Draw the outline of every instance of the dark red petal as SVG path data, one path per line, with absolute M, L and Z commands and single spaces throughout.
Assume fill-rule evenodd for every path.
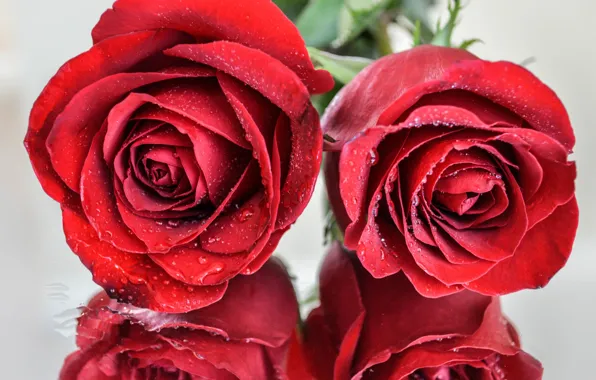
M 403 272 L 418 292 L 425 297 L 434 298 L 442 297 L 457 293 L 463 289 L 462 285 L 458 284 L 452 285 L 447 285 L 436 278 L 430 275 L 420 268 L 409 252 L 401 256 L 402 259 L 401 264 Z
M 354 364 L 355 372 L 359 372 L 377 363 L 386 361 L 392 352 L 400 352 L 408 347 L 442 338 L 450 338 L 471 335 L 481 326 L 484 314 L 491 302 L 491 298 L 467 291 L 436 299 L 426 298 L 420 295 L 403 273 L 377 280 L 373 279 L 369 274 L 356 267 L 363 302 L 367 315 L 360 339 L 358 352 Z M 391 330 L 384 327 L 391 325 Z
M 311 372 L 303 343 L 297 327 L 291 338 L 287 355 L 286 372 L 289 380 L 315 380 L 315 379 Z
M 366 226 L 363 231 L 359 236 L 356 247 L 358 253 L 358 257 L 364 267 L 376 278 L 382 278 L 398 272 L 402 267 L 402 260 L 401 256 L 408 253 L 403 236 L 395 231 L 395 227 L 390 225 L 382 219 L 376 220 L 373 218 L 369 218 Z M 350 236 L 351 232 L 349 228 L 346 231 L 346 238 Z
M 356 351 L 365 315 L 365 311 L 361 301 L 359 287 L 353 264 L 340 243 L 334 242 L 323 262 L 319 276 L 319 283 L 321 303 L 327 324 L 338 341 L 339 351 L 335 364 L 335 378 L 350 378 L 352 360 Z
M 577 202 L 574 198 L 566 204 L 557 208 L 552 214 L 529 230 L 512 257 L 499 262 L 489 273 L 465 287 L 484 294 L 497 295 L 511 293 L 521 289 L 532 288 L 539 288 L 545 286 L 550 280 L 563 266 L 570 255 L 578 223 L 578 207 Z M 553 231 L 558 231 L 554 235 Z
M 362 302 L 358 282 L 354 268 L 354 264 L 349 256 L 339 242 L 334 242 L 328 252 L 323 261 L 319 275 L 319 280 L 320 298 L 324 313 L 327 325 L 331 328 L 337 338 L 342 339 L 347 333 L 354 323 L 365 311 Z
M 259 92 L 280 108 L 291 118 L 295 120 L 301 120 L 310 103 L 309 92 L 294 72 L 277 60 L 259 50 L 235 43 L 226 41 L 218 41 L 205 44 L 179 45 L 166 51 L 167 54 L 201 63 L 207 64 L 246 83 Z M 230 64 L 230 59 L 234 59 L 234 65 Z
M 275 230 L 275 226 L 271 224 L 269 229 L 260 239 L 252 249 L 248 257 L 249 263 L 244 270 L 244 274 L 250 275 L 260 269 L 266 261 L 273 253 L 283 235 L 291 226 Z M 279 147 L 277 143 L 278 139 L 277 128 L 274 135 L 271 157 L 272 184 L 274 191 L 271 200 L 271 211 L 272 219 L 276 217 L 279 209 L 280 193 L 275 190 L 280 188 L 281 175 Z M 276 128 L 280 126 L 277 124 Z
M 111 174 L 103 158 L 102 147 L 106 128 L 103 128 L 95 137 L 83 167 L 80 192 L 82 206 L 89 222 L 96 232 L 99 239 L 125 251 L 138 253 L 145 252 L 147 248 L 144 243 L 135 236 L 123 221 L 118 211 L 116 197 L 112 185 Z
M 207 80 L 191 81 L 177 81 L 166 83 L 160 83 L 147 88 L 147 93 L 157 99 L 154 103 L 166 109 L 170 110 L 187 118 L 202 126 L 206 129 L 241 147 L 246 148 L 250 147 L 244 136 L 242 128 L 237 119 L 233 109 L 229 105 L 217 82 L 213 77 Z M 138 117 L 148 117 L 140 115 Z
M 216 2 L 199 2 L 186 0 L 174 3 L 167 0 L 154 0 L 149 3 L 143 0 L 118 0 L 112 8 L 104 13 L 92 33 L 95 44 L 113 35 L 127 34 L 134 31 L 151 29 L 180 30 L 194 37 L 196 41 L 213 40 L 222 40 L 233 41 L 264 52 L 279 60 L 296 72 L 312 93 L 323 93 L 332 89 L 333 81 L 329 73 L 322 70 L 315 70 L 299 32 L 274 3 L 268 0 L 258 0 L 250 1 L 224 0 Z M 228 62 L 234 63 L 243 59 L 233 55 Z
M 31 111 L 28 130 L 25 143 L 32 165 L 43 188 L 50 196 L 61 203 L 67 200 L 73 193 L 66 187 L 52 166 L 50 157 L 46 147 L 46 140 L 52 129 L 56 118 L 76 93 L 85 87 L 104 77 L 127 70 L 142 60 L 162 49 L 180 42 L 184 41 L 184 36 L 179 32 L 160 30 L 162 31 L 143 31 L 122 36 L 118 36 L 94 46 L 88 51 L 72 59 L 62 66 L 46 86 L 36 101 Z M 111 58 L 116 55 L 121 58 L 116 60 Z M 78 192 L 78 185 L 73 188 Z
M 132 115 L 137 111 L 139 107 L 147 102 L 151 99 L 146 97 L 142 94 L 132 93 L 111 109 L 107 118 L 107 130 L 103 148 L 104 157 L 106 161 L 111 164 L 114 160 L 117 154 L 123 147 L 125 138 L 130 144 L 131 138 L 140 139 L 142 134 L 146 138 L 146 126 L 138 124 L 129 129 L 129 124 Z M 189 146 L 188 141 L 179 134 L 171 133 L 163 135 L 164 142 L 160 141 L 161 145 Z M 127 135 L 132 132 L 131 136 L 127 140 Z M 138 132 L 135 127 L 140 127 Z M 151 123 L 152 126 L 157 124 Z
M 203 330 L 220 335 L 228 339 L 256 343 L 278 348 L 288 341 L 298 318 L 298 307 L 292 284 L 285 268 L 278 259 L 270 259 L 260 271 L 251 276 L 239 276 L 231 280 L 225 294 L 221 300 L 214 304 L 202 309 L 182 314 L 166 314 L 142 309 L 132 308 L 123 303 L 111 307 L 121 314 L 143 324 L 144 328 L 149 331 L 159 331 L 166 328 L 184 328 Z M 244 323 L 237 323 L 240 318 Z
M 544 179 L 541 186 L 531 199 L 529 199 L 526 206 L 528 215 L 529 225 L 529 229 L 542 221 L 558 207 L 566 203 L 574 196 L 575 190 L 574 181 L 576 177 L 576 168 L 575 163 L 560 163 L 539 159 L 538 160 L 543 168 L 544 174 Z
M 464 50 L 427 45 L 415 48 L 399 54 L 390 55 L 379 60 L 365 70 L 340 92 L 335 103 L 327 110 L 323 123 L 328 134 L 336 140 L 335 148 L 341 147 L 359 132 L 377 124 L 386 125 L 395 121 L 424 95 L 452 89 L 463 89 L 487 98 L 507 108 L 521 116 L 535 129 L 553 137 L 559 141 L 569 150 L 573 147 L 575 140 L 566 111 L 554 92 L 523 67 L 507 62 L 489 62 L 480 60 Z
M 284 228 L 286 229 L 278 230 L 272 233 L 268 239 L 263 239 L 258 243 L 260 251 L 245 268 L 242 273 L 245 275 L 250 275 L 257 272 L 267 260 L 269 258 L 273 255 L 283 235 L 287 232 L 290 227 Z M 261 250 L 260 246 L 263 246 Z
M 178 245 L 188 243 L 196 238 L 219 217 L 236 193 L 238 188 L 240 188 L 249 170 L 250 165 L 214 212 L 207 216 L 196 216 L 182 220 L 171 220 L 166 223 L 147 217 L 137 215 L 128 209 L 127 205 L 117 201 L 119 211 L 122 216 L 123 220 L 138 237 L 147 244 L 150 252 L 163 254 L 169 251 L 174 247 Z M 163 265 L 166 271 L 170 270 L 167 266 Z
M 141 138 L 147 138 L 154 133 L 160 133 L 165 125 L 165 123 L 151 120 L 144 120 L 143 122 L 133 121 L 131 126 L 132 132 L 126 139 L 126 140 L 119 148 L 119 150 L 114 157 L 113 160 L 109 160 L 116 175 L 120 181 L 124 180 L 130 167 L 131 151 L 127 148 Z M 104 142 L 104 160 L 105 156 L 105 140 Z M 167 127 L 163 129 L 167 130 Z
M 203 70 L 188 69 L 184 71 L 168 73 L 120 73 L 103 78 L 85 88 L 76 94 L 56 120 L 46 144 L 56 171 L 71 189 L 78 191 L 79 184 L 82 167 L 92 141 L 112 107 L 125 95 L 137 88 L 148 84 L 170 79 L 210 75 L 210 73 Z
M 465 214 L 468 210 L 474 206 L 479 197 L 478 193 L 477 195 L 470 197 L 464 193 L 457 194 L 453 194 L 438 192 L 434 197 L 435 201 L 449 210 L 461 216 Z
M 223 283 L 237 275 L 247 263 L 247 254 L 224 255 L 207 251 L 201 248 L 198 242 L 194 242 L 183 246 L 175 247 L 167 253 L 150 254 L 151 259 L 160 267 L 164 269 L 170 276 L 188 284 L 197 285 L 214 285 Z
M 507 223 L 502 228 L 463 230 L 458 230 L 439 220 L 435 220 L 452 238 L 464 248 L 476 256 L 487 260 L 496 261 L 512 256 L 526 232 L 528 223 L 525 209 L 525 205 L 521 191 L 515 179 L 509 170 L 503 170 L 504 179 L 507 184 L 507 193 L 510 203 L 505 215 Z
M 122 183 L 122 189 L 127 201 L 126 208 L 127 208 L 127 212 L 124 213 L 123 218 L 127 218 L 129 212 L 133 212 L 127 207 L 130 204 L 135 211 L 140 211 L 157 212 L 170 210 L 172 208 L 188 202 L 186 199 L 171 199 L 165 198 L 157 194 L 152 194 L 152 189 L 143 185 L 139 180 L 132 176 L 128 176 Z
M 334 368 L 338 353 L 338 342 L 334 341 L 332 332 L 327 325 L 323 309 L 319 307 L 313 310 L 309 315 L 305 322 L 304 341 L 305 351 L 307 359 L 307 364 L 311 373 L 313 374 L 315 379 L 320 380 L 334 380 Z
M 150 361 L 158 362 L 162 360 L 167 360 L 171 362 L 173 367 L 188 374 L 199 376 L 201 378 L 223 380 L 235 380 L 239 379 L 226 369 L 221 369 L 217 368 L 212 364 L 206 360 L 198 358 L 195 352 L 185 349 L 179 350 L 170 346 L 168 350 L 146 350 L 141 353 L 145 362 Z M 135 353 L 130 356 L 138 359 L 141 355 Z M 163 380 L 167 378 L 165 376 Z
M 233 104 L 242 104 L 248 113 L 256 126 L 260 129 L 269 148 L 272 141 L 274 130 L 277 137 L 276 142 L 281 148 L 279 152 L 281 164 L 282 175 L 280 208 L 276 226 L 277 229 L 283 229 L 295 222 L 306 206 L 311 197 L 320 166 L 322 141 L 317 112 L 309 105 L 306 113 L 299 121 L 291 120 L 281 113 L 276 120 L 263 114 L 267 111 L 274 116 L 276 112 L 272 112 L 270 103 L 257 94 L 251 94 L 252 90 L 247 89 L 246 85 L 231 77 L 220 72 L 218 76 L 221 85 Z
M 542 380 L 543 370 L 541 363 L 525 352 L 519 352 L 518 354 L 511 356 L 501 356 L 498 364 L 504 377 L 513 379 Z
M 334 149 L 339 149 L 360 132 L 377 125 L 391 125 L 398 117 L 380 123 L 379 119 L 385 110 L 398 100 L 403 105 L 398 112 L 393 112 L 398 115 L 405 111 L 411 106 L 423 95 L 430 92 L 422 86 L 428 82 L 433 83 L 439 73 L 443 73 L 458 60 L 477 60 L 475 56 L 464 50 L 444 48 L 427 45 L 396 54 L 381 58 L 364 70 L 339 92 L 334 101 L 327 109 L 322 121 L 325 132 L 338 142 L 332 144 Z M 452 85 L 446 83 L 445 87 Z
M 199 286 L 193 287 L 173 279 L 144 255 L 127 253 L 119 250 L 107 243 L 99 241 L 94 230 L 80 213 L 63 208 L 63 214 L 64 228 L 68 244 L 79 257 L 84 265 L 91 270 L 95 282 L 105 288 L 110 297 L 121 299 L 136 306 L 169 313 L 186 312 L 204 307 L 214 303 L 221 299 L 227 289 L 227 283 L 216 286 Z
M 196 161 L 205 179 L 208 190 L 208 194 L 212 204 L 217 206 L 226 198 L 230 191 L 241 178 L 247 167 L 251 159 L 250 152 L 238 148 L 226 140 L 210 132 L 197 129 L 192 136 L 193 145 Z
M 67 356 L 60 371 L 59 380 L 80 380 L 86 375 L 92 376 L 86 378 L 91 378 L 99 380 L 112 380 L 100 371 L 96 363 L 101 356 L 111 348 L 112 342 L 99 342 L 99 343 L 86 349 L 77 351 Z
M 372 367 L 375 380 L 392 379 L 409 379 L 408 375 L 412 374 L 418 370 L 441 367 L 443 368 L 458 364 L 469 365 L 477 363 L 489 356 L 491 352 L 487 350 L 471 349 L 463 349 L 455 351 L 448 351 L 437 348 L 430 344 L 425 344 L 410 348 L 399 354 L 395 354 L 387 361 L 379 365 Z M 472 380 L 491 380 L 494 378 L 490 377 L 488 378 L 475 378 Z
M 443 75 L 442 79 L 454 83 L 457 88 L 469 89 L 473 92 L 506 107 L 524 118 L 534 129 L 555 139 L 565 146 L 570 151 L 575 143 L 575 138 L 568 115 L 563 105 L 555 93 L 528 70 L 521 66 L 506 61 L 492 62 L 477 60 L 473 61 L 464 61 L 454 65 Z
M 245 169 L 250 157 L 249 152 L 234 144 L 220 135 L 208 130 L 198 127 L 192 119 L 199 121 L 205 118 L 198 118 L 186 112 L 182 112 L 185 116 L 178 114 L 180 107 L 173 105 L 167 105 L 148 95 L 141 95 L 148 101 L 156 105 L 156 107 L 150 107 L 141 112 L 137 117 L 160 120 L 171 124 L 184 134 L 188 135 L 193 144 L 193 148 L 195 152 L 195 158 L 202 172 L 209 191 L 210 198 L 215 205 L 219 205 L 222 200 L 238 180 Z M 205 114 L 211 114 L 214 110 L 209 108 L 201 111 Z M 171 113 L 167 108 L 177 110 Z M 239 135 L 242 139 L 246 142 L 243 135 Z M 190 90 L 185 93 L 191 93 L 195 90 Z
M 115 303 L 104 291 L 100 291 L 86 306 L 82 311 L 78 321 L 76 333 L 76 345 L 81 349 L 85 349 L 90 348 L 101 340 L 110 345 L 116 344 L 119 339 L 120 329 L 120 325 L 126 321 L 123 316 L 111 312 L 108 306 Z
M 265 140 L 270 150 L 272 143 L 278 117 L 283 114 L 277 106 L 272 103 L 260 93 L 245 83 L 219 70 L 216 75 L 220 86 L 224 92 L 224 98 L 232 96 L 246 109 L 247 113 L 259 129 Z M 232 108 L 228 105 L 234 118 L 238 118 Z M 244 132 L 239 124 L 240 129 L 244 136 Z M 247 141 L 247 147 L 251 146 Z
M 435 190 L 450 194 L 464 194 L 468 192 L 481 193 L 489 192 L 496 185 L 503 184 L 503 181 L 492 173 L 485 170 L 477 169 L 460 170 L 456 175 L 447 176 L 440 178 L 435 187 Z
M 259 344 L 234 341 L 226 341 L 222 336 L 213 336 L 206 332 L 201 331 L 179 330 L 169 329 L 161 332 L 163 339 L 175 346 L 190 350 L 197 357 L 202 358 L 210 363 L 216 368 L 226 370 L 240 379 L 266 379 L 268 370 L 263 347 Z
M 341 196 L 340 175 L 339 168 L 340 156 L 340 152 L 327 152 L 324 156 L 323 171 L 326 190 L 331 210 L 339 228 L 343 232 L 352 221 L 348 215 Z
M 344 207 L 348 215 L 352 221 L 357 221 L 368 208 L 367 190 L 369 186 L 369 177 L 371 168 L 376 162 L 376 149 L 379 144 L 390 131 L 383 128 L 374 128 L 369 129 L 357 138 L 348 143 L 341 153 L 339 164 L 339 185 Z M 384 156 L 381 159 L 389 161 Z
M 232 254 L 249 250 L 254 246 L 259 238 L 265 231 L 269 225 L 269 208 L 263 192 L 259 192 L 253 196 L 242 204 L 237 210 L 231 210 L 214 221 L 212 225 L 206 229 L 200 237 L 202 247 L 211 252 L 223 254 Z
M 313 194 L 321 165 L 323 137 L 320 127 L 318 114 L 314 107 L 309 104 L 305 115 L 298 121 L 291 120 L 290 126 L 291 130 L 291 153 L 287 164 L 289 167 L 285 180 L 281 185 L 281 197 L 276 228 L 284 229 L 292 225 L 302 213 L 308 204 Z M 282 122 L 276 126 L 276 136 L 284 136 L 283 132 L 278 131 L 286 126 Z M 284 145 L 281 141 L 281 137 L 277 137 L 276 142 L 280 147 L 279 155 L 285 154 L 281 150 Z

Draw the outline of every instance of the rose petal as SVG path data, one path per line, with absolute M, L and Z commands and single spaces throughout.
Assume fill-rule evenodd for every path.
M 120 73 L 105 77 L 88 86 L 76 94 L 63 111 L 56 119 L 54 126 L 47 139 L 46 145 L 56 171 L 71 189 L 78 191 L 81 172 L 85 157 L 95 135 L 98 131 L 111 108 L 125 95 L 137 88 L 153 83 L 170 79 L 203 75 L 211 75 L 208 71 L 188 70 L 176 73 Z
M 320 380 L 334 380 L 334 367 L 338 352 L 338 342 L 335 342 L 332 336 L 332 332 L 328 328 L 322 308 L 317 308 L 311 312 L 305 322 L 304 341 L 306 358 L 308 358 L 307 364 L 311 373 L 313 373 L 315 379 Z
M 198 329 L 217 334 L 231 340 L 252 342 L 273 347 L 281 347 L 288 340 L 298 318 L 296 297 L 290 280 L 286 270 L 279 260 L 272 259 L 265 264 L 261 270 L 252 276 L 239 276 L 230 281 L 226 293 L 220 301 L 202 309 L 182 314 L 165 314 L 143 309 L 132 309 L 125 304 L 113 305 L 111 308 L 119 313 L 142 323 L 145 329 L 149 331 L 158 331 L 168 328 L 177 328 Z M 237 323 L 238 318 L 242 318 L 243 323 Z
M 495 295 L 504 294 L 527 288 L 539 288 L 545 286 L 549 281 L 563 266 L 567 260 L 571 251 L 578 223 L 578 209 L 577 202 L 574 198 L 566 204 L 557 208 L 552 214 L 529 230 L 512 257 L 499 262 L 488 274 L 466 286 L 470 289 L 484 294 Z M 552 233 L 557 230 L 557 234 Z
M 184 41 L 185 37 L 180 33 L 173 31 L 161 30 L 159 31 L 142 31 L 112 38 L 108 41 L 95 45 L 88 51 L 72 59 L 62 66 L 46 86 L 32 108 L 25 144 L 32 164 L 36 174 L 44 190 L 53 198 L 59 202 L 65 202 L 72 196 L 72 192 L 65 185 L 51 164 L 51 159 L 46 147 L 46 140 L 54 125 L 55 119 L 72 98 L 79 91 L 88 85 L 107 76 L 129 69 L 142 60 L 163 48 Z M 117 51 L 121 59 L 117 60 L 110 59 Z M 78 185 L 73 190 L 78 193 Z M 88 145 L 92 144 L 90 139 Z
M 92 33 L 95 44 L 113 35 L 127 34 L 134 31 L 156 29 L 179 30 L 193 36 L 196 41 L 213 40 L 224 40 L 233 41 L 264 52 L 276 58 L 294 70 L 313 93 L 323 93 L 332 89 L 333 81 L 329 73 L 322 70 L 315 70 L 306 50 L 304 42 L 295 26 L 287 19 L 276 5 L 269 1 L 257 0 L 246 3 L 241 3 L 234 0 L 225 0 L 215 3 L 190 1 L 186 0 L 175 3 L 165 0 L 155 0 L 150 3 L 140 0 L 118 0 L 112 8 L 104 13 Z M 231 57 L 230 62 L 241 61 L 242 57 Z
M 88 155 L 85 161 L 81 178 L 81 204 L 90 224 L 96 232 L 98 239 L 107 242 L 124 251 L 141 253 L 145 252 L 147 248 L 143 242 L 133 235 L 118 213 L 116 198 L 110 179 L 111 174 L 103 158 L 102 148 L 106 127 L 104 127 L 94 139 Z
M 250 168 L 248 166 L 238 181 L 218 207 L 209 215 L 197 215 L 193 218 L 186 218 L 183 220 L 172 220 L 166 223 L 132 213 L 124 203 L 118 201 L 118 208 L 122 216 L 123 220 L 135 234 L 138 237 L 147 244 L 150 253 L 166 253 L 174 247 L 178 245 L 188 243 L 196 238 L 215 220 L 216 220 L 227 206 L 243 182 Z
M 339 149 L 360 132 L 368 129 L 377 125 L 390 125 L 399 118 L 400 114 L 412 105 L 424 94 L 430 92 L 423 85 L 427 82 L 433 83 L 447 69 L 457 61 L 464 60 L 477 60 L 475 56 L 464 50 L 437 47 L 424 46 L 414 49 L 410 49 L 407 53 L 395 54 L 382 58 L 366 68 L 338 93 L 336 100 L 328 108 L 322 120 L 324 132 L 337 141 L 332 144 L 333 149 Z M 380 122 L 380 118 L 384 111 L 399 99 L 400 111 L 394 111 L 392 117 L 385 117 L 384 122 Z
M 325 132 L 335 139 L 334 149 L 338 149 L 353 138 L 357 133 L 378 124 L 383 125 L 390 124 L 397 120 L 424 95 L 452 89 L 462 89 L 484 97 L 507 108 L 522 117 L 535 129 L 553 137 L 562 143 L 568 150 L 573 147 L 575 140 L 567 113 L 554 92 L 523 67 L 507 62 L 491 62 L 480 60 L 464 50 L 432 46 L 421 46 L 402 53 L 384 57 L 368 67 L 338 94 L 337 100 L 327 111 L 323 121 Z
M 65 232 L 69 246 L 79 257 L 85 266 L 89 268 L 93 274 L 94 281 L 103 287 L 111 297 L 121 299 L 136 306 L 169 313 L 184 312 L 201 308 L 214 303 L 221 299 L 227 289 L 227 283 L 216 286 L 193 287 L 170 278 L 162 269 L 156 266 L 146 255 L 132 254 L 121 251 L 109 244 L 99 241 L 94 230 L 80 213 L 63 208 L 63 218 Z
M 165 83 L 159 83 L 149 87 L 146 91 L 158 101 L 153 102 L 164 108 L 170 110 L 187 118 L 202 126 L 206 129 L 243 148 L 251 147 L 246 140 L 242 129 L 235 115 L 234 110 L 230 107 L 215 78 L 206 78 L 199 80 L 172 81 Z
M 437 219 L 436 223 L 440 226 L 459 244 L 464 248 L 478 257 L 484 259 L 494 261 L 499 261 L 505 258 L 513 255 L 520 242 L 526 233 L 527 227 L 527 217 L 525 211 L 525 205 L 521 191 L 514 178 L 508 170 L 504 170 L 505 181 L 507 182 L 507 195 L 510 201 L 508 210 L 504 216 L 507 222 L 503 227 L 496 229 L 486 229 L 458 230 Z
M 161 331 L 162 338 L 171 344 L 190 350 L 197 357 L 201 357 L 216 368 L 226 370 L 241 379 L 263 379 L 267 378 L 268 366 L 267 360 L 263 357 L 265 353 L 262 346 L 254 343 L 250 343 L 231 341 L 227 341 L 222 337 L 216 336 L 212 336 L 208 333 L 202 331 L 174 330 Z
M 471 292 L 462 292 L 437 299 L 421 297 L 404 275 L 400 274 L 376 280 L 367 273 L 356 267 L 356 272 L 360 286 L 364 307 L 367 313 L 359 343 L 360 348 L 354 362 L 353 371 L 357 373 L 394 352 L 398 352 L 417 344 L 442 338 L 472 335 L 481 325 L 484 312 L 491 302 L 491 298 Z M 393 326 L 388 330 L 382 326 Z M 402 305 L 409 305 L 405 309 Z
M 301 120 L 310 103 L 308 90 L 293 71 L 279 61 L 259 50 L 235 43 L 226 41 L 218 41 L 204 44 L 179 45 L 166 51 L 170 55 L 209 65 L 248 84 L 284 111 L 291 119 Z M 229 63 L 234 59 L 234 65 Z M 264 66 L 268 70 L 263 70 Z

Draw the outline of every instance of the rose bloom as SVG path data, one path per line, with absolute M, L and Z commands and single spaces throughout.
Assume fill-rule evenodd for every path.
M 423 46 L 380 59 L 368 67 L 340 92 L 323 117 L 324 131 L 337 142 L 329 144 L 330 153 L 324 167 L 330 202 L 339 224 L 345 231 L 345 246 L 356 251 L 364 267 L 375 277 L 381 278 L 403 271 L 420 293 L 429 297 L 437 297 L 468 289 L 488 295 L 500 295 L 526 288 L 543 287 L 568 259 L 578 225 L 578 208 L 574 194 L 575 164 L 567 160 L 575 140 L 567 113 L 555 93 L 523 67 L 507 62 L 487 62 L 461 49 Z
M 102 292 L 93 298 L 80 317 L 77 332 L 77 345 L 80 349 L 67 357 L 60 375 L 60 380 L 127 379 L 175 380 L 206 379 L 228 380 L 239 379 L 284 379 L 287 349 L 298 319 L 298 306 L 291 282 L 285 269 L 277 260 L 271 259 L 256 275 L 247 277 L 243 276 L 231 280 L 228 290 L 222 300 L 211 306 L 184 314 L 166 314 L 117 303 Z
M 319 380 L 346 380 L 351 379 L 388 380 L 475 380 L 504 379 L 541 380 L 543 370 L 539 362 L 520 349 L 518 336 L 514 328 L 501 314 L 499 299 L 465 290 L 456 294 L 434 299 L 421 296 L 402 272 L 382 279 L 374 279 L 361 265 L 355 255 L 345 250 L 336 242 L 324 261 L 320 275 L 320 307 L 312 311 L 305 324 L 302 352 L 294 350 L 289 360 L 294 369 L 302 356 L 305 367 L 310 369 L 313 378 Z M 295 368 L 291 373 L 298 373 Z
M 33 166 L 44 190 L 62 206 L 65 233 L 70 246 L 110 295 L 138 306 L 160 311 L 181 312 L 206 306 L 222 298 L 229 280 L 240 273 L 246 275 L 256 272 L 271 255 L 283 233 L 294 223 L 309 201 L 320 166 L 322 139 L 318 116 L 309 99 L 311 93 L 327 92 L 334 84 L 328 72 L 315 70 L 297 29 L 270 0 L 119 0 L 102 17 L 92 32 L 94 45 L 86 52 L 66 63 L 47 85 L 33 107 L 25 143 Z

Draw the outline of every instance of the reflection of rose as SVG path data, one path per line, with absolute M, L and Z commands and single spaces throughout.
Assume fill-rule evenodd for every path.
M 45 191 L 63 206 L 65 229 L 69 244 L 93 273 L 95 281 L 116 296 L 135 305 L 168 312 L 188 311 L 213 303 L 223 295 L 228 280 L 239 274 L 254 274 L 270 256 L 280 238 L 301 213 L 310 198 L 319 169 L 322 140 L 317 113 L 309 101 L 310 93 L 323 92 L 334 86 L 328 72 L 315 71 L 297 29 L 272 2 L 257 0 L 178 1 L 162 0 L 120 0 L 104 14 L 93 31 L 94 47 L 65 64 L 47 85 L 32 109 L 26 144 L 34 169 Z
M 437 299 L 426 298 L 418 294 L 402 272 L 382 279 L 375 279 L 363 269 L 355 255 L 346 252 L 336 242 L 324 261 L 320 276 L 320 288 L 321 306 L 312 312 L 306 322 L 303 354 L 308 358 L 308 365 L 317 380 L 377 379 L 414 380 L 465 379 L 469 380 L 508 379 L 539 380 L 542 375 L 541 364 L 520 349 L 518 336 L 511 324 L 502 316 L 498 298 L 480 295 L 467 290 Z M 293 364 L 300 358 L 293 349 L 293 357 L 288 361 Z
M 424 46 L 380 59 L 367 68 L 339 93 L 323 118 L 324 131 L 337 141 L 330 145 L 331 152 L 326 164 L 326 177 L 330 200 L 339 223 L 345 230 L 345 246 L 358 252 L 360 261 L 373 276 L 381 278 L 402 270 L 421 294 L 432 297 L 453 293 L 465 288 L 489 295 L 506 294 L 520 289 L 543 287 L 565 263 L 570 253 L 578 222 L 578 210 L 574 193 L 575 165 L 567 159 L 575 140 L 566 111 L 556 95 L 528 71 L 512 63 L 483 61 L 463 50 L 430 46 Z
M 79 322 L 77 333 L 77 343 L 79 350 L 68 357 L 61 372 L 60 380 L 123 379 L 284 379 L 284 363 L 289 340 L 295 328 L 298 317 L 298 306 L 288 274 L 279 262 L 272 258 L 256 275 L 239 277 L 230 281 L 229 288 L 222 300 L 211 306 L 184 314 L 167 314 L 136 308 L 111 300 L 102 292 L 93 299 Z

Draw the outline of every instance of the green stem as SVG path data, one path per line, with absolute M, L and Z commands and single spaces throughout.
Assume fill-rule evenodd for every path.
M 388 27 L 390 22 L 387 18 L 387 14 L 383 14 L 380 18 L 379 22 L 376 26 L 374 32 L 377 48 L 381 56 L 389 55 L 394 53 L 391 42 L 391 39 L 388 32 Z

